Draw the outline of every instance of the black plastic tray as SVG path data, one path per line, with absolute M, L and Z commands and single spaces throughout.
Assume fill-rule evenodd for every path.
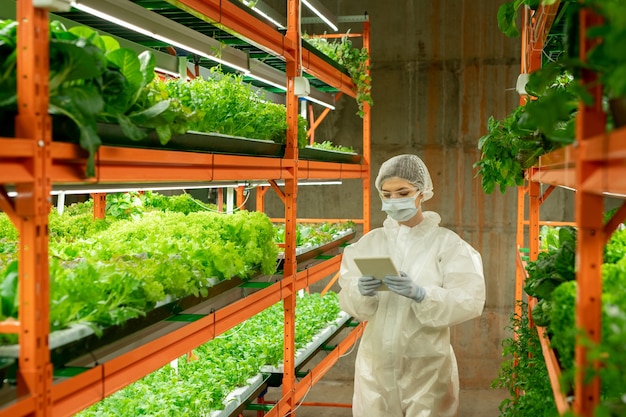
M 145 129 L 147 135 L 142 141 L 133 141 L 126 136 L 119 125 L 107 123 L 97 123 L 97 132 L 104 145 L 151 149 L 186 151 L 227 154 L 274 157 L 283 157 L 285 145 L 265 140 L 251 139 L 214 133 L 190 132 L 183 134 L 174 135 L 167 144 L 162 145 L 154 129 Z M 78 143 L 79 131 L 71 120 L 54 118 L 53 123 L 53 139 L 58 141 Z
M 321 149 L 309 146 L 298 150 L 299 159 L 306 160 L 310 160 L 326 162 L 344 163 L 359 164 L 361 161 L 361 155 L 355 153 Z

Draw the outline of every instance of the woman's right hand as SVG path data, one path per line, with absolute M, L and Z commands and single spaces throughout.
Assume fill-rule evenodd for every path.
M 361 276 L 358 280 L 358 288 L 361 295 L 366 296 L 373 296 L 376 294 L 376 290 L 382 283 L 382 281 L 370 276 Z

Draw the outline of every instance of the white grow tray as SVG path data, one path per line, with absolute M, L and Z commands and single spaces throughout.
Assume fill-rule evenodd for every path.
M 295 360 L 295 366 L 297 367 L 328 339 L 333 333 L 347 322 L 351 317 L 348 313 L 341 311 L 337 319 L 332 322 L 313 337 L 313 339 L 306 345 L 296 351 Z M 260 370 L 265 373 L 283 373 L 285 365 L 281 364 L 277 366 L 264 365 Z
M 56 330 L 48 335 L 48 339 L 49 345 L 49 349 L 52 350 L 94 334 L 93 327 L 80 323 L 78 324 L 74 324 L 65 329 Z M 18 344 L 0 346 L 0 357 L 19 358 L 19 344 Z M 177 300 L 177 299 L 168 294 L 164 300 L 156 303 L 154 309 L 156 309 Z M 219 284 L 219 279 L 212 277 L 207 279 L 208 286 L 210 287 Z
M 247 380 L 248 386 L 240 387 L 229 393 L 223 401 L 225 408 L 222 410 L 215 410 L 210 412 L 209 417 L 229 417 L 241 405 L 247 401 L 250 397 L 263 383 L 263 375 L 259 373 Z
M 318 248 L 322 247 L 351 234 L 356 231 L 353 229 L 348 229 L 337 233 L 333 235 L 333 241 L 320 244 L 312 245 L 314 244 L 308 244 L 297 247 L 295 253 L 297 257 L 303 254 Z M 279 252 L 278 256 L 279 260 L 284 258 L 284 251 Z

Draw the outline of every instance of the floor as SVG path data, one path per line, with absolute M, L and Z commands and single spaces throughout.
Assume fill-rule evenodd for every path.
M 295 416 L 300 417 L 352 417 L 351 408 L 309 406 L 305 404 L 316 402 L 350 404 L 352 395 L 352 384 L 348 381 L 327 381 L 323 379 L 310 390 L 302 404 L 296 411 Z M 460 394 L 460 408 L 458 417 L 496 417 L 500 415 L 498 407 L 501 402 L 507 395 L 505 391 L 490 389 L 483 390 L 462 390 Z M 265 397 L 266 400 L 274 400 L 280 397 L 280 388 L 271 388 Z M 243 417 L 257 417 L 257 411 L 245 411 Z

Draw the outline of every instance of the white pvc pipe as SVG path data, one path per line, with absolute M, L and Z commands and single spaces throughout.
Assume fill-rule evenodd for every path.
M 60 192 L 57 196 L 57 211 L 59 215 L 62 215 L 64 211 L 65 203 L 65 194 L 64 192 Z
M 233 213 L 235 205 L 235 189 L 232 187 L 227 187 L 226 190 L 227 190 L 226 197 L 226 213 L 231 214 Z

